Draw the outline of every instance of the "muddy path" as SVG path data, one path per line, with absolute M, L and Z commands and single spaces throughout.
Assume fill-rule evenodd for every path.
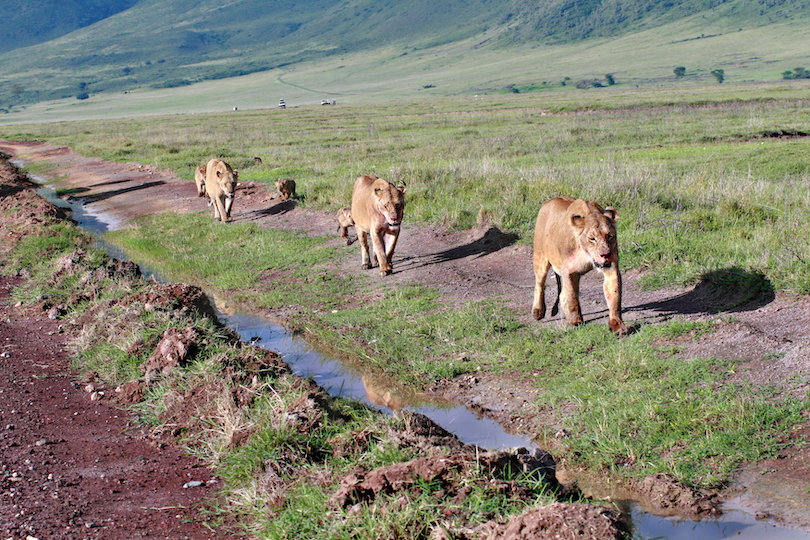
M 447 302 L 458 303 L 497 297 L 529 323 L 533 283 L 531 247 L 517 243 L 515 238 L 489 226 L 463 232 L 448 232 L 407 223 L 407 214 L 394 262 L 394 274 L 386 278 L 393 284 L 426 283 L 440 291 Z M 684 358 L 714 356 L 742 360 L 738 375 L 756 385 L 771 384 L 798 395 L 808 390 L 784 384 L 793 376 L 810 372 L 810 298 L 789 296 L 775 292 L 735 308 L 716 323 L 716 331 L 683 345 Z M 145 165 L 112 163 L 76 154 L 68 148 L 39 143 L 0 141 L 0 150 L 23 162 L 45 162 L 61 187 L 73 190 L 73 196 L 83 199 L 89 210 L 114 217 L 121 226 L 133 218 L 161 212 L 209 212 L 204 199 L 197 198 L 195 183 Z M 799 444 L 777 459 L 750 465 L 739 472 L 739 482 L 725 496 L 735 498 L 735 505 L 758 515 L 767 516 L 795 527 L 810 530 L 810 449 Z M 518 431 L 530 431 L 541 419 L 535 417 L 531 406 L 536 391 L 512 379 L 479 373 L 474 377 L 464 376 L 438 385 L 432 390 L 468 406 Z M 687 289 L 641 290 L 637 272 L 624 272 L 624 321 L 632 327 L 676 317 L 715 320 L 725 299 L 719 297 L 710 280 Z M 295 201 L 282 202 L 277 192 L 267 187 L 248 183 L 239 186 L 233 217 L 236 222 L 254 221 L 262 226 L 302 230 L 313 235 L 334 235 L 336 246 L 343 242 L 335 232 L 337 224 L 333 215 L 295 206 Z M 600 278 L 593 272 L 582 279 L 581 296 L 584 320 L 589 324 L 608 324 Z M 340 270 L 359 272 L 359 246 L 349 247 Z M 795 437 L 805 441 L 810 430 L 797 430 Z M 533 324 L 563 324 L 559 317 Z M 553 299 L 557 292 L 549 281 L 547 292 Z

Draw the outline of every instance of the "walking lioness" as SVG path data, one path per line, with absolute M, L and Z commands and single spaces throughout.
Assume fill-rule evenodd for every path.
M 563 314 L 568 324 L 577 325 L 583 323 L 579 299 L 580 277 L 594 268 L 604 276 L 604 293 L 609 309 L 609 325 L 612 331 L 620 335 L 629 333 L 629 329 L 621 319 L 621 298 L 622 290 L 615 222 L 618 216 L 613 208 L 602 209 L 597 203 L 569 197 L 559 197 L 546 202 L 539 211 L 534 236 L 534 251 L 533 262 L 535 277 L 535 288 L 532 315 L 539 320 L 545 316 L 545 282 L 549 269 L 553 267 L 556 274 L 558 297 L 551 314 L 556 316 L 558 305 L 562 307 Z
M 238 172 L 233 170 L 228 163 L 216 158 L 212 158 L 208 163 L 206 168 L 205 191 L 209 197 L 214 208 L 214 218 L 226 222 L 231 221 L 231 213 L 238 176 Z
M 353 188 L 351 214 L 361 248 L 361 264 L 364 269 L 368 269 L 372 266 L 369 254 L 368 236 L 370 236 L 382 276 L 392 273 L 392 258 L 399 234 L 405 205 L 405 186 L 396 187 L 386 180 L 373 176 L 362 176 L 357 179 Z

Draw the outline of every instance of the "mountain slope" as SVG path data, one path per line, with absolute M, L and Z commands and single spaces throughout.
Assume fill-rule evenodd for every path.
M 0 53 L 52 40 L 69 33 L 126 10 L 136 4 L 139 0 L 4 0 L 0 6 L 0 34 L 3 38 L 0 42 Z
M 448 0 L 440 3 L 433 0 L 223 0 L 141 0 L 129 8 L 53 40 L 0 54 L 0 109 L 8 110 L 23 103 L 91 95 L 101 92 L 132 90 L 140 87 L 169 88 L 316 61 L 338 55 L 380 51 L 391 47 L 399 56 L 466 40 L 476 40 L 482 47 L 515 50 L 528 44 L 577 46 L 584 39 L 620 37 L 686 20 L 678 40 L 774 24 L 774 38 L 779 36 L 775 25 L 797 19 L 810 20 L 810 6 L 799 0 L 507 0 Z M 77 10 L 68 7 L 82 0 L 65 0 L 65 5 L 53 10 L 67 14 Z M 52 0 L 38 0 L 30 5 L 44 10 Z M 136 0 L 117 0 L 117 10 Z M 8 4 L 1 5 L 0 14 L 8 16 Z M 16 0 L 20 18 L 24 16 L 20 0 Z M 44 30 L 31 30 L 31 35 L 44 35 Z M 707 47 L 703 54 L 710 58 L 714 51 Z

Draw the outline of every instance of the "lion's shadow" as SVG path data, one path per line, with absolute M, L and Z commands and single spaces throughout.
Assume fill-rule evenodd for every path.
M 285 214 L 295 209 L 297 204 L 294 199 L 290 199 L 266 208 L 258 209 L 242 213 L 233 217 L 233 221 L 255 221 L 267 217 Z
M 419 267 L 427 266 L 449 262 L 470 257 L 474 259 L 494 253 L 517 242 L 519 238 L 517 234 L 503 232 L 494 227 L 490 227 L 482 237 L 467 244 L 458 246 L 436 253 L 402 258 L 398 265 L 399 270 L 404 266 Z
M 149 182 L 121 189 L 108 191 L 91 195 L 81 195 L 77 194 L 88 190 L 84 189 L 78 189 L 73 191 L 71 195 L 66 199 L 69 201 L 78 201 L 84 204 L 88 204 L 105 200 L 118 196 L 162 185 L 165 185 L 165 181 L 159 180 L 157 181 Z
M 667 299 L 624 308 L 626 312 L 641 311 L 653 311 L 662 314 L 676 315 L 729 313 L 753 311 L 774 301 L 776 296 L 772 282 L 763 273 L 750 271 L 735 267 L 712 270 L 703 274 L 696 286 L 687 292 Z

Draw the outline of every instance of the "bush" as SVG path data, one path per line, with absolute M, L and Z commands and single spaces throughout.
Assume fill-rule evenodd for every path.
M 88 93 L 86 92 L 79 94 L 76 97 L 76 99 L 81 100 L 85 100 L 89 98 L 90 97 Z
M 684 67 L 676 67 L 673 71 L 676 77 L 683 77 L 685 76 L 686 68 Z
M 782 77 L 787 80 L 796 79 L 806 79 L 810 78 L 810 73 L 802 67 L 794 68 L 793 72 L 789 71 L 782 72 Z
M 724 70 L 720 69 L 716 69 L 712 71 L 711 72 L 711 73 L 716 79 L 718 83 L 723 83 L 724 79 Z

